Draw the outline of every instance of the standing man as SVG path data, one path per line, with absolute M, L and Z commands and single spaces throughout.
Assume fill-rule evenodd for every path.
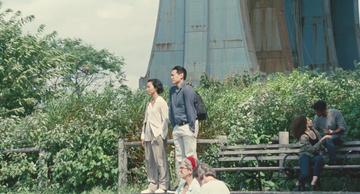
M 328 151 L 329 157 L 329 165 L 333 165 L 337 163 L 336 152 L 336 145 L 342 144 L 342 137 L 346 129 L 346 124 L 344 119 L 340 111 L 336 109 L 327 109 L 327 105 L 325 101 L 321 100 L 314 103 L 313 108 L 316 113 L 313 123 L 313 127 L 317 130 L 324 135 L 331 135 L 331 138 L 325 140 L 324 144 Z
M 170 90 L 169 113 L 169 118 L 173 127 L 173 137 L 174 139 L 175 151 L 176 169 L 178 169 L 179 165 L 183 159 L 189 156 L 193 156 L 197 159 L 196 148 L 197 144 L 196 140 L 198 132 L 198 126 L 197 115 L 194 103 L 196 95 L 192 87 L 185 83 L 187 73 L 185 68 L 180 66 L 175 66 L 171 72 L 171 80 L 174 85 Z

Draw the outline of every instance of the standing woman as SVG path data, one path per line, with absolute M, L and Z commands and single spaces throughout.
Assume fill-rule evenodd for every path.
M 146 86 L 147 93 L 151 96 L 151 100 L 148 104 L 145 113 L 145 117 L 141 135 L 141 140 L 145 150 L 145 160 L 149 184 L 147 189 L 140 193 L 165 193 L 168 188 L 169 184 L 169 178 L 167 166 L 166 145 L 166 141 L 168 130 L 168 107 L 166 102 L 160 95 L 163 91 L 163 86 L 159 79 L 149 79 Z
M 298 139 L 301 145 L 300 149 L 299 162 L 300 170 L 299 185 L 298 190 L 305 191 L 305 183 L 309 181 L 312 174 L 311 185 L 311 190 L 317 190 L 317 181 L 323 168 L 324 164 L 323 158 L 320 152 L 323 148 L 323 144 L 326 139 L 331 138 L 328 134 L 321 138 L 319 132 L 312 128 L 312 121 L 304 116 L 299 116 L 294 119 L 291 126 L 294 135 L 296 139 Z

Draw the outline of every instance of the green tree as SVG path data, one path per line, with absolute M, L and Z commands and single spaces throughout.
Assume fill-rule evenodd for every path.
M 106 75 L 114 78 L 111 81 L 117 82 L 118 85 L 121 85 L 125 78 L 124 72 L 122 72 L 122 67 L 124 64 L 124 60 L 112 54 L 108 51 L 104 49 L 97 50 L 91 46 L 86 44 L 80 39 L 61 39 L 56 42 L 56 47 L 64 53 L 66 58 L 64 67 L 65 67 L 62 71 L 62 75 L 55 84 L 55 87 L 59 85 L 80 97 L 86 89 L 90 87 L 94 82 L 100 79 L 104 79 Z
M 55 33 L 47 35 L 41 35 L 45 26 L 39 26 L 37 34 L 23 34 L 22 27 L 26 24 L 34 20 L 34 16 L 22 17 L 20 11 L 15 12 L 8 8 L 7 10 L 0 12 L 0 115 L 18 114 L 22 115 L 31 113 L 35 105 L 41 101 L 42 97 L 47 95 L 46 83 L 55 73 L 52 69 L 61 66 L 64 57 L 58 49 L 54 48 L 51 43 L 56 38 Z
M 1 12 L 1 1 L 0 4 L 0 109 L 0 116 L 17 115 L 27 115 L 31 113 L 36 105 L 50 98 L 54 97 L 54 94 L 72 93 L 80 97 L 86 89 L 96 81 L 110 74 L 111 76 L 112 85 L 121 85 L 125 78 L 125 73 L 121 70 L 125 60 L 116 56 L 104 49 L 98 50 L 78 39 L 61 39 L 57 37 L 56 32 L 44 35 L 44 25 L 39 26 L 35 34 L 24 34 L 23 29 L 24 25 L 30 23 L 34 20 L 34 15 L 23 17 L 20 11 L 15 12 L 10 9 Z

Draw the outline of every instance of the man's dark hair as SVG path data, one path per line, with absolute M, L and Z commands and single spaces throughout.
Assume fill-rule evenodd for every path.
M 327 109 L 327 105 L 325 101 L 321 100 L 319 100 L 313 104 L 312 108 L 316 111 L 325 111 Z
M 160 80 L 156 79 L 150 79 L 146 82 L 151 82 L 154 87 L 159 95 L 160 94 L 164 91 L 163 85 Z
M 300 139 L 301 135 L 304 134 L 305 131 L 307 126 L 307 120 L 305 116 L 299 116 L 297 117 L 292 121 L 291 126 L 292 131 L 293 135 L 296 139 Z
M 176 66 L 171 70 L 176 70 L 178 74 L 183 74 L 183 79 L 186 80 L 187 74 L 187 72 L 185 68 L 181 66 Z

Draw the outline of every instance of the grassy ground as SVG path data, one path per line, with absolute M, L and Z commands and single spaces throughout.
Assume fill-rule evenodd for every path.
M 54 189 L 45 189 L 47 190 L 39 191 L 31 191 L 33 192 L 28 191 L 24 191 L 8 192 L 8 194 L 63 194 L 64 192 Z M 118 194 L 118 192 L 114 190 L 107 190 L 99 188 L 96 187 L 90 191 L 85 191 L 79 194 Z M 135 188 L 122 188 L 119 190 L 119 194 L 132 194 L 139 193 L 139 190 Z M 78 194 L 74 192 L 70 194 Z

